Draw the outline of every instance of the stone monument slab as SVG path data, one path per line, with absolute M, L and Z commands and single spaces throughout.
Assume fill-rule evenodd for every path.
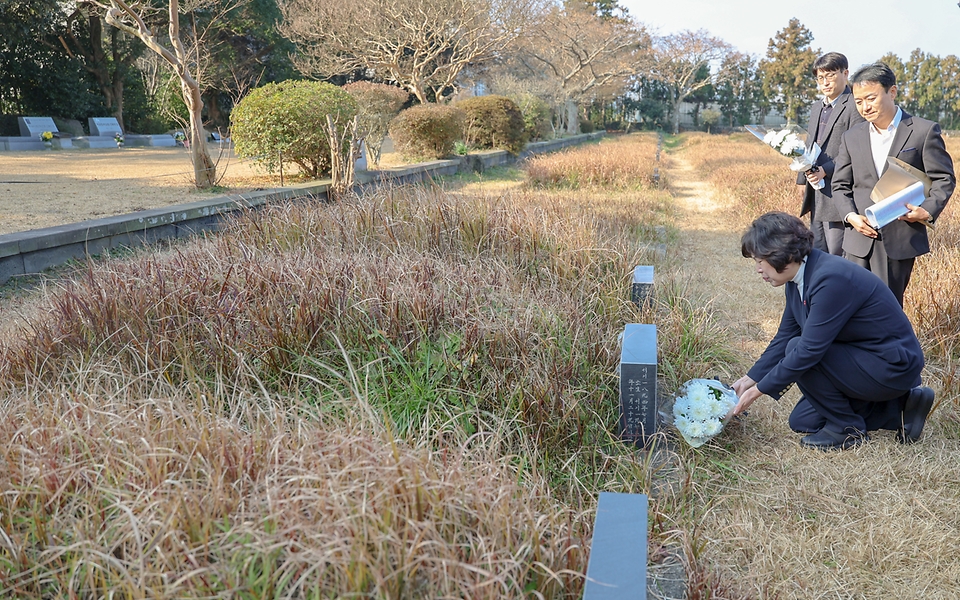
M 652 297 L 653 284 L 654 280 L 654 267 L 642 265 L 634 268 L 634 275 L 631 292 L 631 299 L 633 303 L 639 307 Z
M 583 600 L 645 600 L 647 596 L 647 525 L 648 497 L 643 494 L 601 492 L 599 497 L 589 558 Z
M 88 119 L 88 123 L 91 137 L 108 137 L 112 138 L 117 134 L 123 135 L 123 131 L 115 117 L 92 117 Z
M 619 423 L 621 439 L 641 447 L 646 445 L 649 438 L 657 432 L 657 335 L 656 326 L 651 324 L 626 324 L 623 332 L 620 368 L 620 414 Z
M 18 123 L 21 137 L 25 137 L 38 138 L 44 132 L 58 133 L 59 131 L 51 117 L 18 117 Z

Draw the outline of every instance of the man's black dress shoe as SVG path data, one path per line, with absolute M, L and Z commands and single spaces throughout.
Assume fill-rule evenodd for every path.
M 824 428 L 816 433 L 801 438 L 800 443 L 804 447 L 820 449 L 824 451 L 837 450 L 842 450 L 861 445 L 869 441 L 869 437 L 865 432 L 845 433 L 838 433 Z
M 934 403 L 934 391 L 928 387 L 917 387 L 910 390 L 903 412 L 903 428 L 896 433 L 897 441 L 904 444 L 916 442 L 920 437 L 927 417 Z

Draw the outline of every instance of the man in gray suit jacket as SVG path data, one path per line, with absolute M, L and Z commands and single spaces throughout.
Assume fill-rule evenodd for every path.
M 842 134 L 852 126 L 865 121 L 856 108 L 848 81 L 849 72 L 847 59 L 842 53 L 830 52 L 818 57 L 812 68 L 819 90 L 823 95 L 822 101 L 815 102 L 810 113 L 806 142 L 808 149 L 816 142 L 822 150 L 813 170 L 798 175 L 797 184 L 801 186 L 802 199 L 801 216 L 810 213 L 811 229 L 814 234 L 814 247 L 822 251 L 841 256 L 844 233 L 843 218 L 832 201 L 831 181 L 834 171 L 834 159 L 840 148 Z M 819 190 L 814 187 L 822 181 L 823 185 Z
M 938 123 L 908 114 L 895 104 L 897 89 L 895 75 L 884 63 L 874 63 L 858 70 L 851 79 L 854 99 L 859 112 L 867 122 L 853 127 L 842 136 L 840 149 L 835 159 L 833 182 L 833 200 L 849 227 L 845 230 L 843 249 L 848 259 L 871 270 L 890 287 L 901 306 L 916 257 L 929 252 L 926 225 L 934 222 L 944 209 L 955 188 L 956 180 L 951 157 L 946 150 Z M 925 173 L 932 181 L 929 192 L 921 206 L 907 205 L 911 211 L 878 231 L 870 226 L 865 217 L 865 210 L 873 204 L 870 194 L 886 168 L 888 155 L 896 157 Z

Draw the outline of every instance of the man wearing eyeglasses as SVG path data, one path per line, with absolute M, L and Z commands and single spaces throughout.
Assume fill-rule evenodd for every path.
M 839 150 L 842 134 L 854 125 L 865 121 L 855 107 L 848 82 L 848 61 L 844 55 L 836 52 L 829 52 L 819 57 L 814 63 L 812 70 L 817 82 L 818 89 L 823 95 L 822 101 L 815 102 L 810 114 L 806 143 L 809 148 L 816 142 L 822 150 L 814 169 L 798 175 L 797 183 L 801 188 L 802 199 L 801 216 L 810 213 L 811 230 L 814 234 L 814 247 L 830 254 L 841 255 L 844 235 L 843 216 L 832 200 L 831 181 L 834 170 L 834 158 Z M 817 189 L 819 182 L 824 183 Z

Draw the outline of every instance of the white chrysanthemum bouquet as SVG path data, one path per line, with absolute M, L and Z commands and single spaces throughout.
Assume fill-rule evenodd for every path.
M 803 141 L 797 133 L 788 128 L 779 131 L 771 130 L 766 133 L 763 138 L 763 142 L 777 150 L 782 154 L 790 157 L 801 156 L 805 150 L 805 145 Z
M 786 156 L 794 158 L 790 165 L 791 170 L 798 172 L 805 172 L 813 168 L 821 152 L 819 145 L 815 142 L 807 149 L 801 133 L 795 126 L 789 126 L 779 129 L 770 129 L 757 125 L 746 125 L 745 129 L 769 146 Z M 824 188 L 824 183 L 821 181 L 813 187 L 820 189 Z
M 721 432 L 725 424 L 724 419 L 738 401 L 736 394 L 731 388 L 714 379 L 693 379 L 684 383 L 673 404 L 673 423 L 684 439 L 694 448 L 701 446 Z

